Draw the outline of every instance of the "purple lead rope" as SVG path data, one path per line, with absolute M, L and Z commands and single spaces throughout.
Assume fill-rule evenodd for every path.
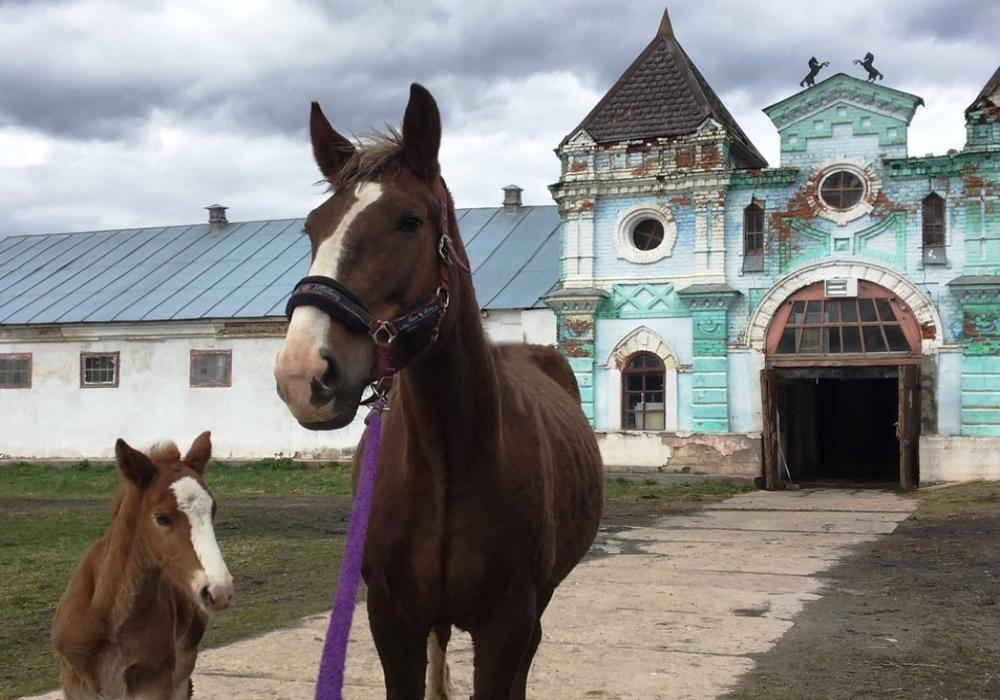
M 323 649 L 315 696 L 316 700 L 342 700 L 342 694 L 347 648 L 360 580 L 364 548 L 374 489 L 377 463 L 381 439 L 381 421 L 384 404 L 380 401 L 374 405 L 368 418 L 362 467 L 352 509 L 333 607 Z

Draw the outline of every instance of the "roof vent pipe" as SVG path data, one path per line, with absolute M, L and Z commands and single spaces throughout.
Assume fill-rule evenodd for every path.
M 523 189 L 513 183 L 503 188 L 504 194 L 504 199 L 503 203 L 505 211 L 512 212 L 517 212 L 523 207 L 522 203 L 521 194 Z
M 227 207 L 218 204 L 214 204 L 205 207 L 209 212 L 209 225 L 213 228 L 224 226 L 228 224 L 226 213 Z

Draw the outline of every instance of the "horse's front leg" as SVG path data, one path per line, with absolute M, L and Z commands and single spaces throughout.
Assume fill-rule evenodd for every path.
M 526 681 L 527 669 L 524 664 L 527 656 L 532 655 L 540 637 L 537 592 L 532 584 L 518 591 L 512 591 L 500 601 L 490 618 L 470 631 L 474 646 L 474 691 L 473 700 L 510 700 L 524 697 L 519 686 L 523 685 L 520 676 Z M 530 667 L 530 658 L 526 661 Z
M 383 669 L 387 700 L 424 700 L 427 659 L 426 652 L 430 628 L 416 629 L 396 611 L 385 592 L 377 588 L 369 588 L 367 596 L 367 605 L 370 627 Z

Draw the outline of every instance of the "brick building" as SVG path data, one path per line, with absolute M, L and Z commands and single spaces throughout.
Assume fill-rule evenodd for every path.
M 764 109 L 780 133 L 781 161 L 770 168 L 677 41 L 666 13 L 655 37 L 598 104 L 560 144 L 561 178 L 551 188 L 562 218 L 561 282 L 546 300 L 558 317 L 559 342 L 583 387 L 584 405 L 611 465 L 763 475 L 775 487 L 784 479 L 862 479 L 905 484 L 1000 472 L 1000 329 L 1000 162 L 1000 69 L 966 110 L 967 143 L 961 151 L 915 159 L 907 155 L 907 130 L 922 98 L 840 73 Z

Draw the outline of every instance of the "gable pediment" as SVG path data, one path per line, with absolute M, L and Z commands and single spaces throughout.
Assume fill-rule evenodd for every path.
M 919 96 L 871 83 L 840 73 L 768 107 L 763 110 L 779 130 L 807 120 L 819 113 L 839 105 L 849 106 L 879 116 L 898 120 L 906 125 L 910 123 L 917 107 L 924 103 Z

